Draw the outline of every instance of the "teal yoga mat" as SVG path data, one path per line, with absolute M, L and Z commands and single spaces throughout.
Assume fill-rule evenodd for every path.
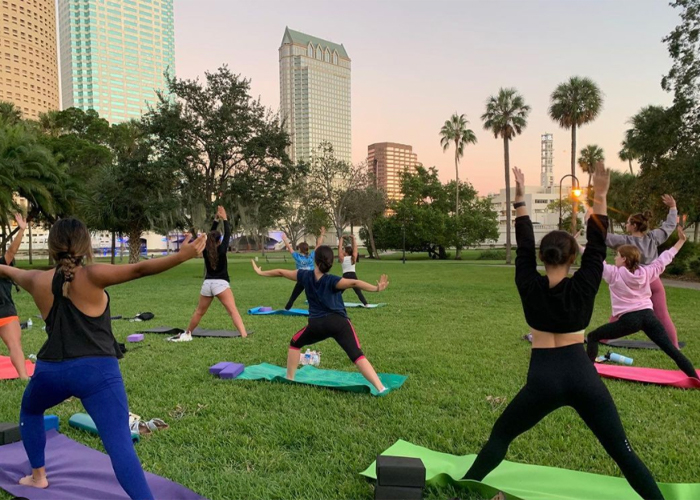
M 287 368 L 265 363 L 259 365 L 247 366 L 242 373 L 236 380 L 264 380 L 275 381 L 293 384 L 304 384 L 331 388 L 343 391 L 362 393 L 370 393 L 374 396 L 385 396 L 390 392 L 401 387 L 406 380 L 406 376 L 391 374 L 377 374 L 387 390 L 380 394 L 360 373 L 320 369 L 309 365 L 301 367 L 296 373 L 294 382 L 285 378 Z
M 386 455 L 420 458 L 426 467 L 426 483 L 435 486 L 445 486 L 451 484 L 467 488 L 489 498 L 499 491 L 504 492 L 509 500 L 640 500 L 638 496 L 624 478 L 606 476 L 584 472 L 504 461 L 481 482 L 459 480 L 475 461 L 476 455 L 457 456 L 438 452 L 400 440 L 381 454 Z M 694 500 L 700 498 L 700 484 L 685 484 L 657 483 L 666 500 Z M 360 474 L 376 480 L 375 462 Z
M 369 304 L 365 307 L 362 303 L 352 302 L 344 302 L 344 306 L 347 308 L 362 308 L 371 309 L 376 308 L 383 307 L 387 305 L 387 303 L 383 303 Z M 308 304 L 308 300 L 304 303 Z
M 262 305 L 248 310 L 248 314 L 253 315 L 272 315 L 295 316 L 308 316 L 309 314 L 308 310 L 302 309 L 293 308 L 289 310 L 281 309 L 274 310 L 268 311 L 262 311 Z

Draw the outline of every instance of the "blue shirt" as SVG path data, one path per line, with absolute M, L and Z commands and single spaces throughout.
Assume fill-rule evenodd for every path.
M 302 254 L 294 251 L 292 255 L 295 261 L 297 270 L 314 270 L 314 263 L 315 251 L 311 251 L 308 256 Z
M 329 274 L 325 274 L 318 280 L 316 280 L 314 271 L 302 270 L 297 271 L 297 280 L 304 288 L 308 300 L 309 308 L 309 318 L 321 318 L 331 314 L 339 314 L 347 319 L 347 314 L 345 308 L 341 291 L 336 288 L 337 283 L 343 278 Z

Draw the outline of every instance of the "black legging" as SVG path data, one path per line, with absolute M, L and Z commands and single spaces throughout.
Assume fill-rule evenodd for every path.
M 348 318 L 334 313 L 332 313 L 320 318 L 309 318 L 308 325 L 295 334 L 290 342 L 290 348 L 297 349 L 317 343 L 328 338 L 333 338 L 346 353 L 351 361 L 355 363 L 360 359 L 364 357 L 359 341 L 353 326 Z
M 544 349 L 533 349 L 526 384 L 497 420 L 488 441 L 463 479 L 481 480 L 501 463 L 504 458 L 510 444 L 516 437 L 530 429 L 551 412 L 563 406 L 572 406 L 620 468 L 632 488 L 644 499 L 664 499 L 649 470 L 633 451 L 627 439 L 615 405 L 609 392 L 601 380 L 580 343 L 565 347 Z
M 302 284 L 298 282 L 297 282 L 287 303 L 285 307 L 287 310 L 291 309 L 294 303 L 299 296 L 304 290 L 304 288 Z
M 353 288 L 353 289 L 361 303 L 366 306 L 368 303 L 362 292 L 362 290 L 355 288 Z M 353 279 L 357 280 L 358 278 L 355 272 L 345 272 L 347 273 L 343 273 L 342 277 L 348 279 Z M 340 294 L 344 293 L 344 289 Z
M 641 330 L 665 353 L 672 358 L 679 368 L 689 377 L 698 378 L 696 371 L 690 361 L 673 345 L 660 321 L 656 317 L 652 309 L 643 309 L 645 310 L 631 312 L 624 314 L 616 321 L 601 326 L 589 334 L 587 338 L 587 351 L 590 359 L 594 361 L 598 353 L 598 343 L 605 339 L 617 339 L 637 332 Z

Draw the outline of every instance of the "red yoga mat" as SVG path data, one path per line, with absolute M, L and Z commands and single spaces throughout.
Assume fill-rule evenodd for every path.
M 0 380 L 4 380 L 20 378 L 16 370 L 12 364 L 10 358 L 6 356 L 0 356 Z M 25 365 L 28 375 L 31 376 L 33 375 L 35 366 L 31 361 L 25 359 Z
M 686 389 L 700 389 L 700 380 L 688 377 L 686 374 L 679 370 L 668 370 L 649 368 L 620 366 L 596 363 L 594 364 L 599 374 L 603 377 L 615 379 L 634 381 L 681 388 Z

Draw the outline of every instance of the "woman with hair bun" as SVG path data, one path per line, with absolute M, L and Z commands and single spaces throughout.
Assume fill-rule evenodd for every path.
M 91 237 L 85 225 L 75 217 L 58 220 L 51 228 L 48 240 L 49 254 L 58 264 L 50 271 L 22 270 L 0 264 L 0 278 L 9 278 L 31 294 L 46 324 L 47 340 L 39 352 L 34 374 L 23 395 L 20 414 L 20 426 L 22 441 L 32 468 L 32 474 L 18 480 L 21 485 L 43 489 L 49 487 L 45 461 L 46 435 L 44 425 L 44 412 L 73 396 L 78 397 L 94 421 L 119 483 L 131 499 L 149 500 L 153 497 L 131 440 L 127 397 L 117 360 L 123 356 L 112 332 L 110 317 L 110 297 L 104 288 L 166 271 L 200 254 L 205 247 L 206 235 L 201 235 L 192 242 L 185 240 L 177 254 L 128 265 L 89 264 L 92 259 Z
M 670 236 L 676 228 L 678 220 L 678 214 L 675 199 L 666 193 L 662 198 L 664 204 L 670 208 L 667 218 L 659 228 L 648 231 L 651 213 L 647 212 L 634 214 L 629 217 L 626 224 L 627 235 L 607 234 L 606 239 L 606 245 L 614 250 L 622 245 L 631 245 L 637 247 L 641 252 L 640 264 L 648 265 L 658 257 L 658 246 L 664 243 Z M 676 328 L 668 312 L 665 289 L 659 277 L 650 283 L 651 295 L 651 301 L 653 305 L 653 312 L 661 323 L 673 345 L 679 348 Z M 613 314 L 610 321 L 615 321 L 619 318 Z
M 389 283 L 387 275 L 383 274 L 375 285 L 359 280 L 342 278 L 328 273 L 333 266 L 334 252 L 328 245 L 322 245 L 315 249 L 314 270 L 293 270 L 278 269 L 263 271 L 251 260 L 254 269 L 258 275 L 268 277 L 283 277 L 301 284 L 305 290 L 309 305 L 309 323 L 292 337 L 288 351 L 286 379 L 293 380 L 300 360 L 300 349 L 332 337 L 346 353 L 361 373 L 379 392 L 383 392 L 385 388 L 373 367 L 364 355 L 354 328 L 347 315 L 342 297 L 342 291 L 351 288 L 357 288 L 369 292 L 379 292 L 387 288 Z

